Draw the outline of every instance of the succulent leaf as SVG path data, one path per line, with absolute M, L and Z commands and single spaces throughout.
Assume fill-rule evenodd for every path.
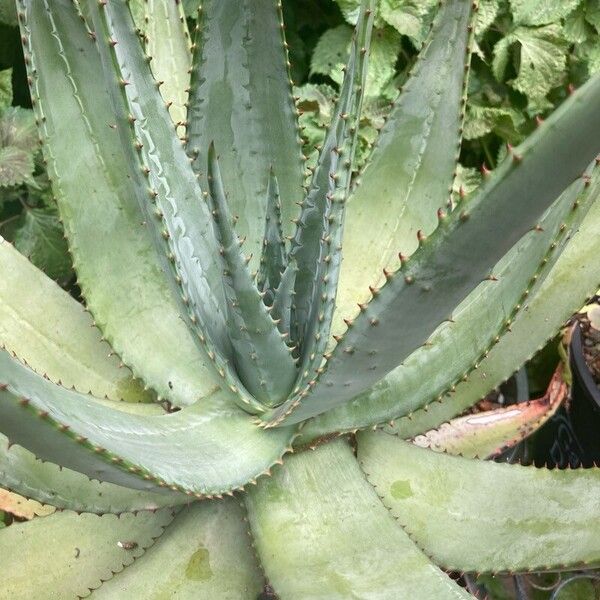
M 464 381 L 458 383 L 455 390 L 441 403 L 434 402 L 415 412 L 407 418 L 397 419 L 390 430 L 404 437 L 412 437 L 451 418 L 476 402 L 508 378 L 548 342 L 555 333 L 598 289 L 600 281 L 600 265 L 597 260 L 597 250 L 590 240 L 597 239 L 600 234 L 600 202 L 596 201 L 573 238 L 548 275 L 526 304 L 527 309 L 519 313 L 512 324 L 510 334 L 503 336 L 479 364 L 477 370 Z M 590 190 L 595 188 L 592 182 Z
M 96 514 L 133 512 L 141 510 L 150 510 L 183 504 L 190 502 L 189 496 L 175 492 L 144 492 L 90 479 L 83 474 L 55 464 L 37 459 L 34 454 L 19 446 L 10 444 L 5 436 L 0 435 L 0 486 L 13 491 L 25 497 L 56 508 Z
M 132 17 L 124 0 L 101 4 L 91 0 L 89 8 L 95 28 L 95 41 L 112 101 L 116 125 L 127 162 L 130 177 L 135 182 L 136 197 L 166 271 L 172 270 L 174 295 L 179 299 L 180 312 L 189 328 L 196 332 L 199 345 L 223 371 L 225 380 L 234 379 L 226 364 L 231 349 L 226 335 L 219 287 L 220 275 L 213 258 L 218 247 L 211 224 L 208 207 L 201 199 L 201 191 L 170 118 L 133 27 Z
M 288 449 L 295 433 L 289 428 L 266 435 L 252 423 L 251 417 L 232 405 L 227 395 L 216 389 L 193 406 L 172 414 L 160 416 L 128 414 L 100 404 L 87 396 L 55 385 L 31 371 L 5 352 L 0 352 L 0 371 L 5 388 L 0 393 L 0 429 L 10 440 L 30 450 L 38 457 L 86 474 L 97 479 L 137 489 L 156 491 L 164 487 L 202 497 L 218 495 L 243 486 L 268 470 Z
M 338 334 L 343 327 L 342 318 L 354 313 L 357 300 L 364 301 L 368 283 L 378 287 L 383 282 L 382 269 L 395 267 L 398 251 L 410 256 L 417 247 L 417 230 L 429 235 L 438 225 L 436 211 L 440 208 L 446 209 L 457 163 L 466 92 L 471 43 L 468 27 L 473 18 L 471 4 L 462 0 L 445 0 L 436 14 L 432 28 L 414 67 L 379 135 L 367 164 L 359 176 L 348 203 L 344 245 L 344 259 L 340 275 L 337 317 L 334 332 Z
M 358 458 L 369 480 L 375 487 L 379 496 L 411 538 L 437 563 L 451 570 L 472 572 L 546 570 L 597 563 L 600 558 L 600 539 L 595 523 L 588 517 L 595 509 L 600 488 L 600 473 L 598 469 L 552 470 L 475 460 L 428 451 L 382 432 L 359 434 Z
M 23 525 L 0 513 L 1 583 L 11 597 L 138 597 L 299 598 L 472 598 L 460 580 L 443 572 L 551 569 L 600 563 L 597 523 L 588 521 L 596 509 L 600 471 L 554 472 L 446 456 L 432 451 L 488 456 L 548 419 L 568 390 L 558 370 L 545 397 L 505 409 L 444 422 L 476 401 L 522 365 L 599 286 L 600 193 L 600 75 L 575 92 L 522 146 L 499 151 L 507 159 L 492 173 L 458 165 L 471 50 L 499 10 L 494 0 L 477 16 L 477 1 L 441 0 L 431 32 L 363 172 L 352 187 L 353 170 L 377 136 L 380 102 L 371 102 L 361 120 L 362 101 L 369 83 L 385 81 L 390 99 L 392 64 L 403 32 L 420 43 L 436 0 L 406 8 L 395 0 L 338 0 L 346 17 L 357 21 L 337 106 L 313 127 L 331 123 L 306 190 L 280 0 L 209 0 L 199 12 L 194 45 L 189 49 L 185 20 L 197 0 L 15 0 L 32 103 L 77 280 L 88 306 L 86 310 L 0 240 L 0 507 L 34 520 Z M 505 68 L 513 42 L 523 46 L 514 87 L 528 94 L 528 111 L 542 109 L 554 77 L 538 81 L 543 65 L 564 61 L 565 41 L 556 39 L 557 56 L 549 57 L 546 37 L 557 30 L 539 10 L 537 31 L 517 22 L 497 43 L 496 70 Z M 506 139 L 520 138 L 528 123 L 507 125 L 502 101 L 489 108 L 480 92 L 475 138 L 503 126 Z M 590 42 L 591 25 L 570 23 L 565 36 Z M 373 21 L 382 37 L 369 74 L 367 67 Z M 37 142 L 29 125 L 22 136 L 30 157 Z M 573 20 L 574 14 L 551 2 L 545 9 Z M 342 266 L 342 239 L 347 203 L 349 212 Z M 529 10 L 521 0 L 511 0 L 513 12 Z M 36 518 L 38 500 L 52 515 Z M 1 121 L 0 146 L 11 137 Z M 342 81 L 337 65 L 327 73 Z M 234 496 L 245 492 L 245 509 Z
M 195 347 L 193 338 L 180 318 L 180 312 L 136 200 L 136 193 L 126 167 L 127 162 L 114 126 L 115 120 L 103 77 L 89 77 L 90 73 L 102 74 L 102 67 L 96 46 L 70 2 L 65 0 L 48 3 L 19 1 L 22 16 L 20 22 L 32 85 L 31 91 L 40 130 L 45 142 L 45 156 L 81 288 L 87 304 L 104 335 L 126 364 L 161 396 L 179 405 L 190 404 L 213 387 L 217 377 L 210 364 Z M 71 144 L 74 139 L 78 140 L 75 153 Z M 81 209 L 81 198 L 85 198 L 85 210 Z M 94 178 L 88 176 L 95 165 Z
M 266 406 L 273 406 L 283 401 L 290 391 L 296 376 L 296 366 L 289 349 L 268 310 L 250 272 L 241 248 L 242 244 L 234 230 L 232 217 L 229 210 L 214 145 L 210 145 L 208 156 L 208 176 L 214 220 L 223 264 L 223 284 L 227 307 L 227 327 L 234 353 L 234 361 L 241 380 L 248 390 L 258 401 L 258 413 Z
M 0 548 L 3 558 L 1 571 L 3 594 L 16 600 L 29 600 L 54 594 L 54 598 L 82 598 L 139 558 L 162 534 L 173 518 L 173 512 L 170 508 L 155 512 L 144 511 L 133 514 L 99 516 L 65 511 L 23 523 L 16 523 L 2 531 L 0 538 Z
M 295 320 L 294 290 L 297 267 L 294 261 L 286 260 L 286 267 L 282 275 L 278 286 L 274 293 L 272 308 L 271 313 L 273 318 L 279 322 L 278 327 L 282 333 L 290 333 L 292 324 Z
M 425 406 L 428 413 L 420 415 L 427 424 L 417 434 L 433 427 L 463 411 L 512 374 L 568 317 L 597 287 L 600 271 L 590 266 L 580 267 L 591 272 L 579 282 L 559 289 L 560 283 L 574 264 L 588 265 L 590 251 L 577 229 L 587 226 L 593 231 L 600 218 L 597 199 L 600 193 L 600 169 L 593 165 L 559 197 L 538 223 L 539 227 L 529 233 L 505 255 L 491 271 L 495 279 L 483 281 L 430 337 L 425 345 L 411 354 L 406 361 L 365 393 L 309 422 L 303 429 L 303 440 L 310 435 L 356 429 L 408 416 L 401 426 L 413 431 L 412 418 Z M 503 378 L 491 380 L 487 366 L 499 347 L 510 346 L 504 360 L 509 360 L 503 371 Z M 538 323 L 538 330 L 528 329 L 526 336 L 518 335 L 520 321 L 531 318 L 531 306 L 538 301 L 545 305 L 541 312 L 546 320 Z M 473 386 L 476 382 L 478 392 L 461 401 L 455 401 L 455 387 Z M 558 296 L 548 303 L 543 299 L 547 294 L 544 284 L 546 278 L 553 280 Z M 562 269 L 562 253 L 568 254 L 572 248 L 580 256 L 566 268 Z M 553 307 L 552 302 L 558 306 L 570 306 L 566 311 Z M 549 327 L 549 314 L 556 314 Z
M 288 267 L 294 274 L 294 291 L 291 321 L 291 337 L 300 347 L 300 373 L 296 390 L 306 385 L 322 362 L 322 355 L 327 345 L 335 307 L 335 301 L 342 254 L 342 239 L 346 199 L 350 187 L 351 167 L 356 149 L 359 121 L 365 89 L 368 56 L 375 8 L 373 0 L 363 0 L 351 47 L 350 55 L 336 108 L 317 161 L 313 176 L 297 222 L 296 232 L 291 242 Z M 284 280 L 290 274 L 284 273 Z
M 40 517 L 47 516 L 54 513 L 56 509 L 49 505 L 43 505 L 34 500 L 28 499 L 15 493 L 0 488 L 0 508 L 2 512 L 10 514 L 21 519 L 30 520 L 36 517 Z
M 270 167 L 274 169 L 280 187 L 284 233 L 290 235 L 289 220 L 295 215 L 296 205 L 303 197 L 304 170 L 297 126 L 297 112 L 292 95 L 286 44 L 279 0 L 209 0 L 203 2 L 194 39 L 194 52 L 187 122 L 188 153 L 194 158 L 194 169 L 205 181 L 208 146 L 212 141 L 218 149 L 223 170 L 227 175 L 230 211 L 238 218 L 237 229 L 240 236 L 246 239 L 246 252 L 251 255 L 250 270 L 257 270 L 262 244 L 267 202 L 267 190 Z
M 181 600 L 193 600 L 199 598 L 230 599 L 239 598 L 258 598 L 263 587 L 263 577 L 250 544 L 244 510 L 236 499 L 225 499 L 221 501 L 201 502 L 181 510 L 158 544 L 148 550 L 143 560 L 136 562 L 103 584 L 93 595 L 100 599 L 168 597 L 175 597 Z
M 568 395 L 568 386 L 563 380 L 561 371 L 557 371 L 551 380 L 546 393 L 543 397 L 456 418 L 410 440 L 416 445 L 423 448 L 429 448 L 435 451 L 472 458 L 487 458 L 492 457 L 513 446 L 538 429 L 552 417 Z
M 37 372 L 66 387 L 73 387 L 83 392 L 90 392 L 99 397 L 138 402 L 152 400 L 152 395 L 143 392 L 141 385 L 133 380 L 127 369 L 121 368 L 117 356 L 109 356 L 110 348 L 102 339 L 90 316 L 79 303 L 30 263 L 5 240 L 0 239 L 0 345 L 17 356 Z
M 527 232 L 534 228 L 551 203 L 582 173 L 598 152 L 593 133 L 600 125 L 596 112 L 600 96 L 600 77 L 595 77 L 571 96 L 555 113 L 522 144 L 511 152 L 505 161 L 464 205 L 451 212 L 430 238 L 421 238 L 419 249 L 398 271 L 389 274 L 388 281 L 354 320 L 331 354 L 323 374 L 319 375 L 301 404 L 301 397 L 289 401 L 270 417 L 270 424 L 294 423 L 323 412 L 356 396 L 390 371 L 421 345 L 479 283 L 488 277 L 497 261 Z M 518 197 L 527 198 L 527 202 L 515 202 Z
M 423 600 L 435 598 L 473 598 L 429 561 L 414 545 L 381 504 L 374 491 L 365 480 L 347 443 L 340 440 L 290 458 L 270 479 L 262 481 L 248 493 L 246 501 L 251 528 L 256 541 L 256 546 L 268 579 L 283 598 L 344 598 L 350 595 L 369 597 L 375 589 L 384 597 Z
M 178 1 L 148 0 L 144 5 L 144 24 L 143 29 L 147 52 L 152 58 L 151 67 L 155 80 L 164 82 L 160 88 L 162 98 L 169 105 L 169 112 L 180 136 L 185 135 L 185 123 L 187 111 L 188 90 L 190 85 L 191 53 L 191 42 L 182 3 Z
M 274 297 L 287 263 L 287 254 L 281 219 L 281 205 L 279 188 L 276 176 L 271 168 L 267 193 L 267 203 L 263 244 L 257 277 L 257 285 L 260 291 L 265 293 L 264 300 L 269 307 L 273 304 Z

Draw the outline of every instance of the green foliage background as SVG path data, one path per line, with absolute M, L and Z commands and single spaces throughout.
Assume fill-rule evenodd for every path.
M 542 117 L 553 110 L 567 94 L 569 86 L 578 86 L 600 68 L 600 0 L 481 0 L 475 27 L 476 45 L 472 60 L 461 164 L 465 167 L 459 174 L 457 186 L 473 187 L 478 181 L 478 167 L 485 162 L 488 168 L 494 168 L 505 152 L 505 143 L 518 144 L 536 125 L 536 117 Z M 360 159 L 364 160 L 403 82 L 426 35 L 437 6 L 437 0 L 380 0 L 370 63 L 370 73 L 362 127 L 362 143 Z M 337 0 L 338 12 L 330 10 L 321 18 L 324 28 L 315 20 L 302 21 L 303 14 L 316 14 L 307 0 L 295 4 L 293 11 L 294 36 L 308 40 L 298 49 L 296 78 L 302 83 L 297 89 L 300 105 L 305 112 L 301 119 L 308 148 L 319 141 L 329 118 L 351 33 L 351 25 L 356 18 L 359 0 Z

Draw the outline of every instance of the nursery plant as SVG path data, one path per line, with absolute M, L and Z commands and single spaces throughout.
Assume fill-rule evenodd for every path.
M 597 157 L 600 150 L 600 77 L 594 77 L 571 96 L 491 173 L 483 168 L 483 183 L 475 192 L 452 194 L 462 133 L 476 2 L 441 1 L 420 54 L 364 166 L 356 176 L 353 170 L 375 8 L 374 0 L 362 1 L 334 114 L 314 166 L 303 158 L 280 4 L 275 0 L 207 0 L 189 37 L 181 3 L 149 0 L 136 24 L 125 0 L 16 0 L 32 101 L 46 165 L 84 303 L 76 301 L 7 243 L 0 244 L 0 432 L 0 485 L 23 513 L 44 515 L 0 530 L 0 598 L 257 598 L 266 588 L 282 598 L 473 598 L 449 573 L 511 573 L 593 566 L 600 562 L 599 470 L 548 470 L 453 456 L 408 441 L 466 410 L 525 363 L 598 288 L 600 215 Z

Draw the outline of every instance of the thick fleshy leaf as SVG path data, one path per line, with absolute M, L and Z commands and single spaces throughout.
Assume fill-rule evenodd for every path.
M 547 277 L 531 296 L 512 324 L 509 334 L 502 336 L 500 340 L 466 377 L 451 388 L 441 402 L 433 402 L 407 416 L 395 421 L 390 430 L 403 437 L 411 437 L 432 428 L 462 412 L 506 380 L 549 341 L 563 324 L 597 291 L 600 278 L 600 263 L 597 259 L 598 247 L 590 241 L 600 239 L 600 202 L 596 201 L 571 241 Z M 392 383 L 388 389 L 391 394 L 401 393 Z
M 381 504 L 372 488 L 365 480 L 347 443 L 342 440 L 290 457 L 271 479 L 261 481 L 248 493 L 246 504 L 257 549 L 267 577 L 274 589 L 283 599 L 410 598 L 416 600 L 430 600 L 434 598 L 472 598 L 418 550 Z
M 266 406 L 274 406 L 284 400 L 291 390 L 297 373 L 295 362 L 285 341 L 262 298 L 262 294 L 257 287 L 241 248 L 242 242 L 235 233 L 232 215 L 229 210 L 218 161 L 214 147 L 211 143 L 208 155 L 208 174 L 212 212 L 220 246 L 219 251 L 222 263 L 222 281 L 227 307 L 227 317 L 226 326 L 234 354 L 234 361 L 239 377 L 252 396 L 247 402 L 258 405 L 259 412 Z
M 208 148 L 213 141 L 220 156 L 231 212 L 238 217 L 237 230 L 239 235 L 246 238 L 246 252 L 253 257 L 249 266 L 257 271 L 264 229 L 269 171 L 273 168 L 280 187 L 284 232 L 289 235 L 291 231 L 290 220 L 296 213 L 296 205 L 303 197 L 304 170 L 300 148 L 295 107 L 292 96 L 280 5 L 276 0 L 209 0 L 203 3 L 196 32 L 188 116 L 188 151 L 194 158 L 194 168 L 205 180 Z
M 549 384 L 546 394 L 541 398 L 520 402 L 507 406 L 475 413 L 456 418 L 411 440 L 417 446 L 440 452 L 474 458 L 487 458 L 496 455 L 519 442 L 539 428 L 552 417 L 568 395 L 568 387 L 562 377 L 562 370 L 557 370 Z
M 345 217 L 345 208 L 351 181 L 351 170 L 358 142 L 359 124 L 365 90 L 375 8 L 374 0 L 361 0 L 361 7 L 337 104 L 318 156 L 317 162 L 299 215 L 288 258 L 288 268 L 293 270 L 295 279 L 291 321 L 291 339 L 300 346 L 300 365 L 301 373 L 296 388 L 304 387 L 323 360 L 323 354 L 328 344 L 333 317 L 342 257 L 342 241 Z
M 201 598 L 220 600 L 257 599 L 263 587 L 263 577 L 257 564 L 248 533 L 248 526 L 243 509 L 235 499 L 200 502 L 181 510 L 158 543 L 147 552 L 144 557 L 105 583 L 94 594 L 94 598 L 116 600 L 124 598 L 141 599 L 177 598 L 177 600 L 197 600 Z
M 126 168 L 127 163 L 114 126 L 115 121 L 105 83 L 101 75 L 102 65 L 94 42 L 87 32 L 71 2 L 59 0 L 50 3 L 19 0 L 24 16 L 21 20 L 24 47 L 32 79 L 32 96 L 46 146 L 45 155 L 81 288 L 96 321 L 113 347 L 128 365 L 162 396 L 177 404 L 189 404 L 212 388 L 217 377 L 194 345 L 193 339 L 180 318 L 179 310 L 135 198 L 135 193 Z
M 428 234 L 437 226 L 436 210 L 445 205 L 449 198 L 455 169 L 464 107 L 463 101 L 470 50 L 467 26 L 470 19 L 471 3 L 460 0 L 446 0 L 438 11 L 432 29 L 408 80 L 379 136 L 371 157 L 359 179 L 348 204 L 344 240 L 344 255 L 339 282 L 336 333 L 344 326 L 341 319 L 355 312 L 356 301 L 363 301 L 368 293 L 368 284 L 377 285 L 384 267 L 395 266 L 399 250 L 407 255 L 417 248 L 417 231 L 421 230 Z
M 39 457 L 84 473 L 97 479 L 138 489 L 153 490 L 164 487 L 198 496 L 218 495 L 243 486 L 269 469 L 286 451 L 295 433 L 288 428 L 266 434 L 254 424 L 251 417 L 233 405 L 218 388 L 193 406 L 165 416 L 149 416 L 127 413 L 99 404 L 85 395 L 58 387 L 25 367 L 6 352 L 0 352 L 0 371 L 4 388 L 0 393 L 0 429 L 10 440 L 30 450 Z
M 21 519 L 30 520 L 37 516 L 48 516 L 57 510 L 52 506 L 48 505 L 43 505 L 36 501 L 28 499 L 15 493 L 0 488 L 0 511 L 10 514 Z
M 496 347 L 512 340 L 518 345 L 523 341 L 514 335 L 522 318 L 528 318 L 530 304 L 541 295 L 540 289 L 546 277 L 559 279 L 564 275 L 555 273 L 554 265 L 561 265 L 562 252 L 569 253 L 571 248 L 580 253 L 589 253 L 589 243 L 578 234 L 570 239 L 578 227 L 590 227 L 593 232 L 596 223 L 600 223 L 600 205 L 595 202 L 600 191 L 600 170 L 596 169 L 591 180 L 586 176 L 571 186 L 540 221 L 540 230 L 526 235 L 492 270 L 496 280 L 482 282 L 453 313 L 451 319 L 440 326 L 423 347 L 416 351 L 402 364 L 367 392 L 348 403 L 313 419 L 303 429 L 303 439 L 336 431 L 352 430 L 393 420 L 408 414 L 409 419 L 400 421 L 409 429 L 406 438 L 435 427 L 476 402 L 480 395 L 454 409 L 454 399 L 446 397 L 473 371 L 477 371 L 496 351 Z M 571 286 L 560 293 L 572 313 L 582 304 L 586 294 L 597 287 L 596 281 L 600 280 L 600 270 L 589 266 L 590 274 L 582 283 L 582 287 Z M 557 330 L 570 313 L 560 311 L 561 319 L 541 323 L 534 336 L 535 348 Z M 413 429 L 411 418 L 415 410 L 423 424 L 423 429 Z M 512 369 L 503 378 L 510 376 L 529 356 L 514 360 Z M 503 381 L 491 382 L 482 392 L 481 397 Z M 549 304 L 541 314 L 558 308 Z M 571 210 L 577 201 L 578 211 Z M 425 405 L 427 412 L 419 411 Z
M 275 292 L 281 281 L 281 276 L 285 269 L 287 262 L 287 254 L 281 219 L 281 204 L 279 188 L 275 174 L 271 169 L 267 191 L 267 202 L 265 222 L 265 230 L 257 279 L 257 286 L 265 295 L 265 304 L 272 306 Z
M 0 568 L 3 595 L 14 600 L 29 600 L 36 598 L 62 599 L 87 597 L 93 590 L 138 559 L 162 534 L 173 518 L 173 513 L 169 508 L 156 512 L 145 511 L 132 514 L 99 516 L 65 511 L 24 523 L 16 523 L 0 531 L 0 553 L 2 557 Z
M 440 323 L 417 350 L 410 352 L 403 363 L 377 384 L 373 390 L 359 396 L 350 412 L 366 411 L 364 416 L 376 419 L 366 425 L 393 419 L 436 399 L 441 400 L 444 394 L 475 369 L 504 334 L 510 332 L 513 321 L 524 308 L 556 260 L 569 237 L 593 207 L 600 188 L 600 172 L 591 170 L 571 185 L 511 248 L 507 250 L 497 263 L 482 271 L 471 292 L 442 317 L 451 290 L 457 291 L 473 273 L 463 277 L 456 265 L 469 263 L 474 270 L 474 259 L 464 256 L 445 269 L 435 270 L 433 261 L 443 262 L 456 242 L 464 254 L 468 245 L 464 239 L 446 240 L 441 249 L 433 239 L 445 234 L 438 229 L 414 256 L 423 268 L 410 269 L 414 259 L 409 259 L 407 267 L 392 275 L 384 289 L 373 291 L 373 301 L 362 310 L 332 353 L 335 369 L 317 377 L 318 384 L 301 399 L 295 415 L 291 413 L 291 422 L 304 416 L 351 399 L 352 391 L 374 381 L 382 365 L 392 365 L 390 352 L 405 347 L 409 338 L 431 330 L 430 320 L 424 316 L 437 312 Z M 494 243 L 489 238 L 485 244 L 478 243 L 477 261 L 483 257 L 483 249 L 489 250 Z M 454 211 L 447 219 L 467 223 L 471 218 L 461 221 L 459 210 L 471 210 L 471 205 Z M 403 289 L 392 303 L 385 289 Z M 431 368 L 427 386 L 422 386 L 423 370 Z M 487 208 L 491 224 L 499 218 L 492 212 L 496 206 Z M 435 285 L 443 279 L 445 284 L 438 294 L 433 294 Z M 403 393 L 403 404 L 399 411 L 397 392 Z M 403 379 L 401 388 L 389 384 L 397 379 Z M 478 205 L 475 200 L 466 199 L 465 203 L 472 202 L 481 209 L 487 198 Z M 465 343 L 457 343 L 459 334 L 464 337 Z M 506 242 L 504 238 L 496 244 L 498 248 Z M 400 296 L 408 303 L 400 307 Z M 453 361 L 450 369 L 448 362 L 450 356 Z M 375 394 L 379 401 L 371 401 Z
M 108 397 L 115 400 L 139 401 L 152 399 L 150 395 L 143 392 L 140 384 L 133 380 L 128 369 L 120 368 L 120 362 L 116 356 L 111 356 L 111 348 L 102 340 L 98 329 L 94 328 L 92 319 L 81 304 L 31 264 L 5 240 L 0 239 L 0 344 L 30 366 L 33 370 L 66 387 L 73 387 L 83 392 L 90 392 L 98 397 Z
M 142 510 L 150 510 L 187 503 L 191 499 L 186 495 L 174 492 L 144 492 L 90 479 L 84 474 L 36 458 L 31 452 L 17 445 L 9 445 L 8 439 L 0 434 L 0 486 L 43 504 L 61 509 L 101 514 L 131 512 Z
M 145 4 L 143 30 L 148 54 L 152 57 L 151 67 L 156 80 L 163 82 L 160 89 L 162 97 L 169 105 L 169 112 L 175 124 L 179 124 L 178 131 L 182 136 L 185 132 L 186 106 L 190 81 L 191 55 L 191 43 L 186 20 L 181 0 L 149 0 Z
M 589 518 L 597 512 L 600 489 L 600 469 L 550 470 L 450 456 L 418 447 L 382 432 L 360 434 L 358 445 L 359 462 L 385 504 L 415 542 L 438 564 L 450 570 L 484 572 L 541 570 L 597 563 L 600 559 L 600 538 L 597 519 Z
M 237 387 L 238 380 L 230 364 L 230 342 L 227 336 L 222 306 L 221 273 L 215 260 L 218 247 L 209 212 L 189 162 L 176 133 L 149 67 L 149 62 L 142 50 L 127 4 L 122 0 L 114 0 L 105 3 L 87 2 L 95 29 L 94 40 L 100 57 L 106 84 L 109 90 L 117 129 L 127 163 L 127 173 L 134 184 L 135 197 L 163 267 L 170 274 L 169 283 L 178 302 L 180 316 L 190 330 L 196 334 L 193 338 L 201 352 L 214 364 L 216 372 L 232 387 Z

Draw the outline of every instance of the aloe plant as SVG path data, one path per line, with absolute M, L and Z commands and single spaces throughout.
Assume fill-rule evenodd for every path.
M 58 508 L 55 512 L 27 505 L 31 519 L 0 531 L 2 597 L 257 598 L 267 581 L 281 598 L 471 598 L 445 571 L 499 572 L 553 569 L 599 562 L 600 544 L 595 521 L 600 480 L 597 470 L 563 472 L 492 463 L 437 453 L 406 442 L 462 412 L 518 369 L 591 294 L 600 281 L 597 247 L 600 231 L 599 175 L 595 168 L 600 136 L 600 77 L 578 90 L 520 146 L 470 195 L 450 196 L 460 147 L 475 7 L 463 0 L 441 2 L 426 42 L 364 168 L 356 177 L 352 168 L 376 2 L 363 0 L 335 112 L 315 166 L 307 170 L 302 156 L 280 5 L 276 0 L 208 0 L 190 37 L 179 2 L 148 2 L 136 27 L 125 0 L 16 0 L 40 140 L 85 306 L 68 295 L 5 242 L 0 244 L 0 381 L 0 483 L 15 505 L 33 501 Z

